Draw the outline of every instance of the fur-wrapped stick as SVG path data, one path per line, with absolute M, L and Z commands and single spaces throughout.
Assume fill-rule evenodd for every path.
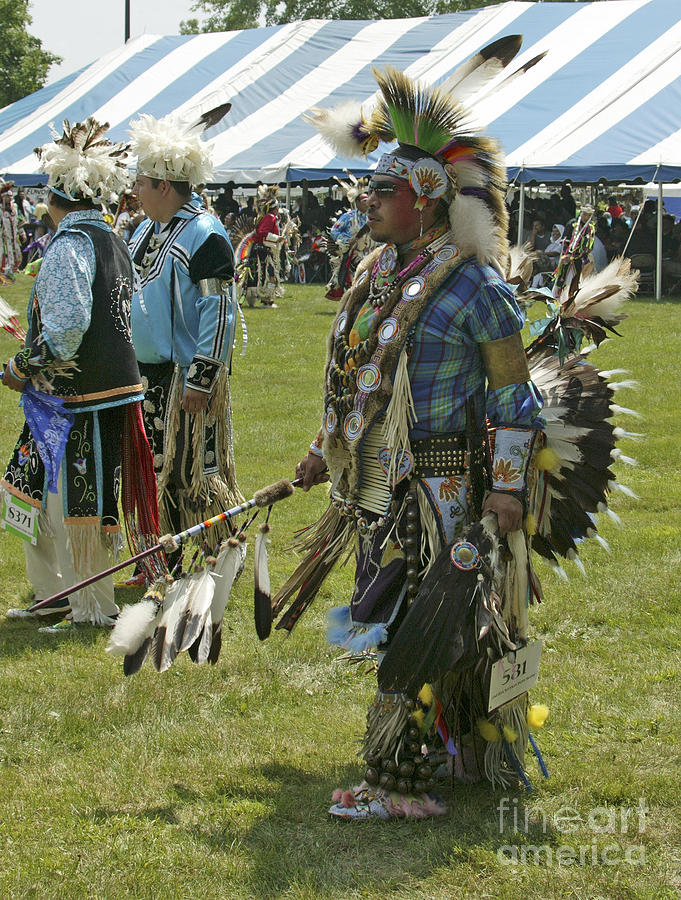
M 302 478 L 292 481 L 284 479 L 257 491 L 253 498 L 175 535 L 166 535 L 160 538 L 157 544 L 107 569 L 32 606 L 31 611 L 37 610 L 69 595 L 154 553 L 161 551 L 170 552 L 179 548 L 182 543 L 224 521 L 246 512 L 254 507 L 267 507 L 293 494 L 294 488 L 302 484 Z

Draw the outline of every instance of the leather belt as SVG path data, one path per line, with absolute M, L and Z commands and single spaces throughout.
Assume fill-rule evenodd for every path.
M 484 447 L 481 445 L 473 449 L 472 454 L 468 452 L 466 435 L 462 433 L 446 433 L 423 439 L 410 441 L 414 462 L 413 473 L 415 477 L 427 478 L 432 477 L 444 477 L 465 473 L 470 466 L 472 462 L 480 464 L 484 458 Z

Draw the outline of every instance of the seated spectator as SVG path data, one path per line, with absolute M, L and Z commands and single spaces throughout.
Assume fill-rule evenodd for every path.
M 637 254 L 656 254 L 656 220 L 655 216 L 646 215 L 645 210 L 635 223 L 630 238 L 626 253 L 627 258 Z
M 662 259 L 671 259 L 676 256 L 679 248 L 679 240 L 675 233 L 675 219 L 673 215 L 667 214 L 663 215 L 662 236 Z
M 607 255 L 609 260 L 622 255 L 628 239 L 630 230 L 623 215 L 618 218 L 613 220 L 605 247 Z
M 563 251 L 564 244 L 563 239 L 565 228 L 562 224 L 557 223 L 553 225 L 551 233 L 551 240 L 539 257 L 535 269 L 535 274 L 532 280 L 532 287 L 543 287 L 552 281 L 552 276 L 557 266 Z
M 546 231 L 545 223 L 542 216 L 536 216 L 533 221 L 531 230 L 528 241 L 530 246 L 533 251 L 544 251 L 550 242 L 550 237 Z
M 229 182 L 223 189 L 214 202 L 213 207 L 218 216 L 222 221 L 228 213 L 232 213 L 235 217 L 239 215 L 240 209 L 238 202 L 233 198 L 233 182 Z

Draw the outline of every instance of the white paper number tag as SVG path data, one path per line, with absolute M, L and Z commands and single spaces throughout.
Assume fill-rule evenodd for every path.
M 488 713 L 529 690 L 537 683 L 541 651 L 541 640 L 536 640 L 515 651 L 509 652 L 492 666 L 488 707 Z
M 3 501 L 2 518 L 2 527 L 9 532 L 34 545 L 37 543 L 38 527 L 38 517 L 40 510 L 5 492 Z

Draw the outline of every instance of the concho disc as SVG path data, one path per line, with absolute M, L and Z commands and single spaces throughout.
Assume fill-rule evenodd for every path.
M 460 570 L 465 571 L 471 570 L 478 567 L 480 563 L 480 557 L 479 552 L 475 546 L 471 543 L 466 541 L 458 541 L 452 547 L 450 551 L 450 558 L 453 565 Z
M 381 375 L 377 365 L 370 363 L 361 367 L 357 373 L 357 385 L 360 391 L 371 392 L 375 390 L 379 387 L 381 380 Z
M 399 325 L 397 319 L 391 316 L 385 319 L 378 330 L 377 334 L 378 338 L 378 343 L 383 346 L 387 345 L 397 337 L 399 330 Z
M 345 435 L 348 440 L 355 440 L 361 433 L 364 426 L 364 419 L 361 413 L 357 411 L 353 411 L 347 415 L 344 421 L 343 430 Z
M 457 257 L 459 252 L 457 248 L 451 245 L 447 245 L 438 250 L 434 255 L 434 259 L 441 263 Z
M 425 289 L 425 281 L 421 276 L 416 276 L 409 279 L 404 285 L 402 291 L 402 297 L 407 300 L 414 299 L 420 296 Z

